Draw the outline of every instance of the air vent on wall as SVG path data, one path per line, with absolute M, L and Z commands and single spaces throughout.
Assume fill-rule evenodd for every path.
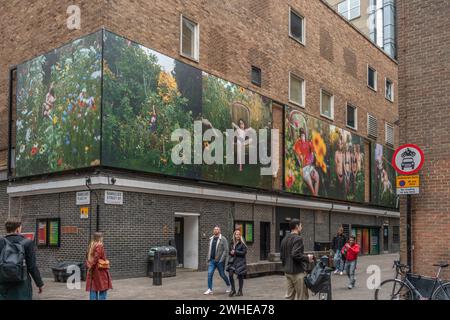
M 392 146 L 394 145 L 394 128 L 392 124 L 386 123 L 386 133 L 385 137 L 386 141 L 386 144 L 388 144 Z
M 378 127 L 376 118 L 369 114 L 368 115 L 368 136 L 373 138 L 377 138 Z

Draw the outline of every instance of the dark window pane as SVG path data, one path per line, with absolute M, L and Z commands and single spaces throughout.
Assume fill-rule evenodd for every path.
M 349 105 L 347 107 L 347 125 L 353 128 L 355 128 L 355 108 Z
M 251 78 L 252 83 L 256 85 L 261 86 L 261 69 L 260 69 L 256 67 L 252 67 Z
M 375 88 L 375 71 L 373 69 L 369 68 L 368 71 L 368 85 L 373 88 Z
M 303 36 L 302 38 L 303 32 L 303 26 L 302 24 L 303 18 L 302 18 L 293 12 L 291 10 L 291 19 L 290 24 L 291 22 L 290 28 L 291 36 L 292 36 L 301 41 L 303 41 Z

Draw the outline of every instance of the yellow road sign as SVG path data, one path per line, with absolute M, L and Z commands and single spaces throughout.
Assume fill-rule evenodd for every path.
M 419 175 L 413 175 L 409 176 L 398 176 L 396 182 L 397 188 L 415 188 L 420 187 L 420 182 Z
M 83 219 L 88 219 L 89 217 L 89 207 L 81 207 L 80 210 L 80 218 Z

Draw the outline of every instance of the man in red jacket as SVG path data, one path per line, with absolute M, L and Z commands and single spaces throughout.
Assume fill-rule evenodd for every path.
M 354 236 L 350 236 L 348 241 L 342 249 L 342 255 L 346 257 L 345 269 L 348 277 L 349 277 L 349 282 L 348 289 L 352 289 L 355 285 L 355 273 L 357 262 L 357 258 L 360 251 L 360 246 L 355 242 L 355 238 Z

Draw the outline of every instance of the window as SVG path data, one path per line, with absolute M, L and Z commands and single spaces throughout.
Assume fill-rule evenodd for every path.
M 290 76 L 289 87 L 289 101 L 297 105 L 304 107 L 304 98 L 305 84 L 303 79 L 294 75 L 291 72 Z
M 398 244 L 400 241 L 400 231 L 399 226 L 393 226 L 393 236 L 392 240 L 394 244 Z
M 338 4 L 338 12 L 344 17 L 348 20 L 352 20 L 356 18 L 360 17 L 360 0 L 346 0 Z
M 392 102 L 394 101 L 394 95 L 393 86 L 393 82 L 391 80 L 387 79 L 386 78 L 385 90 L 386 96 L 385 94 L 386 99 L 387 99 Z
M 367 126 L 368 130 L 368 136 L 376 139 L 377 138 L 378 128 L 377 123 L 377 119 L 373 116 L 369 114 L 368 115 L 368 122 Z
M 181 55 L 192 59 L 198 61 L 199 57 L 199 28 L 198 24 L 193 22 L 185 17 L 181 16 Z
M 376 70 L 369 66 L 368 67 L 368 86 L 372 89 L 376 91 L 377 89 L 377 74 Z
M 289 33 L 292 38 L 298 41 L 303 44 L 304 44 L 304 33 L 305 29 L 304 22 L 304 18 L 300 15 L 295 12 L 291 9 L 290 10 L 290 17 L 289 22 L 290 26 Z
M 261 69 L 257 67 L 253 66 L 252 65 L 251 76 L 251 82 L 256 85 L 261 87 Z
M 347 106 L 347 126 L 353 129 L 357 130 L 357 108 L 349 104 Z
M 320 102 L 321 108 L 320 112 L 322 116 L 326 117 L 332 120 L 334 119 L 334 96 L 331 94 L 321 89 L 321 97 Z
M 386 132 L 385 137 L 386 143 L 392 146 L 394 145 L 394 127 L 392 124 L 386 123 L 385 134 Z

